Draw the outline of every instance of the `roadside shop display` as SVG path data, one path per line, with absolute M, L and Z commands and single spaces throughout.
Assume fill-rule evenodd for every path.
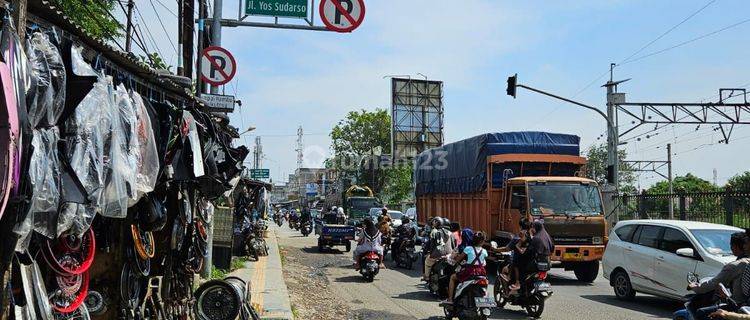
M 196 102 L 171 100 L 153 92 L 159 88 L 139 86 L 130 74 L 97 56 L 93 61 L 76 39 L 52 27 L 35 24 L 27 29 L 25 39 L 20 39 L 7 16 L 0 32 L 0 80 L 3 92 L 0 109 L 0 184 L 0 223 L 11 225 L 9 239 L 15 242 L 10 281 L 2 290 L 12 295 L 12 319 L 195 319 L 194 275 L 202 269 L 208 246 L 207 218 L 200 206 L 232 190 L 248 151 L 245 147 L 233 147 L 226 121 L 203 111 Z

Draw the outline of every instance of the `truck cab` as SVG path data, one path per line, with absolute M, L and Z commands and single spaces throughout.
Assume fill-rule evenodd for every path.
M 553 262 L 567 270 L 573 270 L 580 280 L 592 280 L 596 278 L 607 239 L 607 230 L 600 190 L 597 183 L 590 179 L 575 177 L 527 177 L 511 178 L 506 181 L 505 202 L 501 211 L 507 226 L 515 232 L 519 231 L 518 222 L 523 216 L 533 220 L 542 219 L 548 232 L 555 243 L 555 248 L 551 258 Z

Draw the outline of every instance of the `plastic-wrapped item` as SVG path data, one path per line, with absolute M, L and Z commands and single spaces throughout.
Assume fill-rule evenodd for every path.
M 112 110 L 114 105 L 112 97 L 112 87 L 111 80 L 101 77 L 80 103 L 71 117 L 67 121 L 66 144 L 66 157 L 77 179 L 85 191 L 89 202 L 98 207 L 104 206 L 103 193 L 105 179 L 107 175 L 105 165 L 105 146 L 109 140 L 112 129 L 113 114 Z
M 58 221 L 57 225 L 58 229 L 58 236 L 64 232 L 68 232 L 79 237 L 81 237 L 84 233 L 88 231 L 96 215 L 96 209 L 94 206 L 85 204 L 70 202 L 65 202 L 60 207 Z
M 136 155 L 137 156 L 136 189 L 137 192 L 135 201 L 131 202 L 132 206 L 141 196 L 154 190 L 158 176 L 159 170 L 159 159 L 154 132 L 148 111 L 141 96 L 136 92 L 131 92 L 133 105 L 137 122 L 135 128 L 139 151 Z
M 103 216 L 118 218 L 123 218 L 127 216 L 127 209 L 130 202 L 136 200 L 136 191 L 135 186 L 137 167 L 137 154 L 139 150 L 138 141 L 136 137 L 136 118 L 131 98 L 124 86 L 120 85 L 112 96 L 114 102 L 112 110 L 113 115 L 109 145 L 108 160 L 105 164 L 107 171 L 103 196 L 104 204 L 102 211 Z
M 29 168 L 29 177 L 32 187 L 32 194 L 30 202 L 29 216 L 33 216 L 34 226 L 34 230 L 39 233 L 50 238 L 55 238 L 57 235 L 57 221 L 60 193 L 61 165 L 58 156 L 58 149 L 57 144 L 59 140 L 59 133 L 57 127 L 53 127 L 46 129 L 40 129 L 34 130 L 32 140 L 33 152 L 31 156 Z
M 56 125 L 58 120 L 62 114 L 65 102 L 65 90 L 66 72 L 62 57 L 56 46 L 52 44 L 47 35 L 41 32 L 36 32 L 28 42 L 27 51 L 27 55 L 29 58 L 32 77 L 33 88 L 27 95 L 28 118 L 32 127 L 47 126 L 51 126 Z
M 83 77 L 92 76 L 98 76 L 98 74 L 84 59 L 82 55 L 82 47 L 74 43 L 71 48 L 71 56 L 72 74 Z
M 200 139 L 198 135 L 198 131 L 196 121 L 192 114 L 187 111 L 183 111 L 183 118 L 184 124 L 188 129 L 188 138 L 192 152 L 192 165 L 194 177 L 197 178 L 202 176 L 205 174 L 203 162 L 203 158 L 201 144 Z

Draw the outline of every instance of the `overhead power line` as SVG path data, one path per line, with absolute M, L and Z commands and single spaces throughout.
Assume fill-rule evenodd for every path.
M 647 58 L 653 56 L 675 49 L 683 46 L 703 39 L 714 35 L 727 30 L 731 29 L 746 23 L 750 22 L 750 18 L 732 24 L 719 29 L 699 36 L 666 48 L 650 53 L 628 61 L 621 64 L 627 64 L 642 60 Z
M 711 0 L 702 7 L 688 16 L 677 24 L 670 28 L 660 35 L 639 49 L 634 52 L 630 55 L 621 61 L 618 65 L 628 62 L 629 59 L 635 56 L 671 32 L 701 12 L 715 2 L 717 0 Z
M 177 55 L 179 54 L 177 49 L 175 45 L 172 41 L 170 37 L 170 35 L 165 26 L 161 17 L 158 12 L 158 11 L 155 6 L 153 0 L 148 0 L 151 5 L 162 29 L 163 30 L 168 42 L 173 49 L 175 54 Z

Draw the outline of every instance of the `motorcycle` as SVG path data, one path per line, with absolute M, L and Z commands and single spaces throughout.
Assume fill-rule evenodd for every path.
M 289 226 L 290 228 L 295 230 L 299 230 L 300 227 L 299 226 L 298 220 L 294 218 L 290 218 L 289 221 Z
M 275 215 L 274 217 L 274 221 L 276 222 L 279 227 L 281 227 L 283 224 L 283 218 L 279 215 Z
M 268 247 L 264 238 L 263 237 L 263 231 L 268 228 L 262 221 L 255 224 L 250 228 L 246 229 L 245 244 L 246 254 L 251 257 L 258 262 L 260 256 L 268 256 Z
M 378 274 L 380 267 L 380 256 L 375 251 L 371 251 L 363 254 L 360 258 L 359 264 L 360 270 L 359 269 L 360 274 L 364 277 L 366 282 L 371 282 L 374 280 L 374 276 Z
M 312 227 L 310 222 L 308 221 L 306 222 L 304 222 L 301 227 L 300 230 L 303 236 L 307 237 L 312 231 Z
M 402 266 L 406 268 L 411 270 L 413 268 L 413 264 L 417 259 L 417 255 L 415 251 L 415 243 L 413 239 L 408 238 L 404 238 L 395 242 L 391 254 L 392 258 L 397 266 Z
M 492 297 L 488 297 L 488 287 L 489 281 L 486 276 L 476 276 L 458 284 L 454 295 L 453 304 L 442 304 L 445 315 L 447 319 L 452 319 L 456 317 L 460 319 L 477 319 L 486 320 L 491 313 L 492 308 L 496 307 L 496 304 Z
M 740 307 L 731 297 L 731 292 L 720 282 L 719 287 L 716 291 L 702 294 L 690 294 L 686 296 L 687 302 L 684 303 L 685 308 L 677 311 L 673 314 L 673 320 L 689 320 L 700 319 L 696 315 L 697 310 L 701 308 L 714 306 L 718 309 L 722 309 L 742 314 L 750 314 L 750 307 Z M 688 272 L 687 280 L 689 284 L 696 284 L 703 283 L 710 280 L 710 277 L 698 280 L 697 274 Z M 718 296 L 718 300 L 714 299 Z
M 501 255 L 498 267 L 497 276 L 494 287 L 494 299 L 498 307 L 502 308 L 509 303 L 512 305 L 520 306 L 524 308 L 529 316 L 533 318 L 539 318 L 544 310 L 546 300 L 553 295 L 550 283 L 546 282 L 547 274 L 550 268 L 549 263 L 545 262 L 537 263 L 537 272 L 533 272 L 521 281 L 521 289 L 514 291 L 510 291 L 510 278 L 503 270 L 510 267 L 511 261 L 511 256 L 507 252 Z M 497 247 L 494 243 L 492 247 Z
M 450 278 L 455 271 L 455 266 L 450 263 L 443 257 L 432 266 L 428 280 L 427 286 L 430 293 L 442 299 L 448 297 L 448 288 L 450 284 Z
M 391 247 L 392 239 L 390 235 L 390 233 L 386 234 L 382 234 L 382 235 L 383 257 L 386 257 L 389 251 L 391 251 Z

